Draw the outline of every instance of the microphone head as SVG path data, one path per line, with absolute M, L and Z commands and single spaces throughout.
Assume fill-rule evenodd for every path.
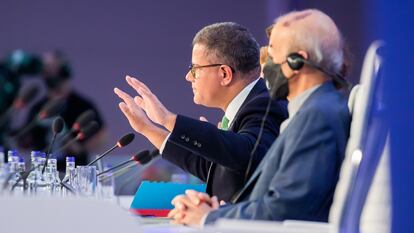
M 27 103 L 33 99 L 39 91 L 39 90 L 38 86 L 34 85 L 31 86 L 23 90 L 22 91 L 19 97 L 17 98 L 15 103 L 14 106 L 17 109 L 19 109 L 27 105 Z
M 60 133 L 63 129 L 64 127 L 64 123 L 65 125 L 63 118 L 60 116 L 58 116 L 53 122 L 52 128 L 55 135 Z
M 75 122 L 71 127 L 77 131 L 81 131 L 79 130 L 84 127 L 90 122 L 95 119 L 96 115 L 94 111 L 92 110 L 88 110 L 79 115 Z
M 63 101 L 59 100 L 49 100 L 51 101 L 47 102 L 39 113 L 38 115 L 39 119 L 44 119 L 52 117 L 56 115 L 62 110 L 63 106 Z
M 116 145 L 119 147 L 123 147 L 129 144 L 134 140 L 135 136 L 135 135 L 136 134 L 130 133 L 123 136 L 123 137 L 119 139 Z
M 159 155 L 160 155 L 159 151 L 160 150 L 156 149 L 152 151 L 151 151 L 150 155 L 151 159 L 152 159 L 158 156 Z
M 87 125 L 84 129 L 81 129 L 81 132 L 78 133 L 76 137 L 79 139 L 77 140 L 84 140 L 92 136 L 99 131 L 99 125 L 96 121 L 92 121 L 91 123 Z
M 150 156 L 150 152 L 147 150 L 146 150 L 144 151 L 139 152 L 132 157 L 132 159 L 136 162 L 141 163 L 139 164 L 144 165 L 153 159 Z

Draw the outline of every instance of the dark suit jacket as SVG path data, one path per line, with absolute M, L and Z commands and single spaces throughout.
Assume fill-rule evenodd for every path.
M 241 202 L 237 204 L 224 206 L 219 209 L 208 214 L 206 224 L 214 222 L 217 218 L 231 218 L 269 220 L 283 220 L 288 219 L 322 221 L 327 221 L 329 211 L 339 174 L 340 166 L 344 156 L 346 144 L 348 138 L 350 122 L 350 116 L 346 101 L 340 93 L 336 91 L 332 83 L 327 82 L 315 90 L 308 98 L 269 150 L 264 158 L 245 186 L 240 197 Z
M 163 151 L 163 158 L 173 163 L 207 183 L 207 192 L 211 195 L 217 195 L 220 200 L 229 201 L 233 195 L 243 187 L 245 182 L 244 177 L 250 155 L 259 133 L 260 127 L 269 99 L 269 95 L 264 82 L 261 78 L 251 91 L 237 113 L 228 131 L 219 129 L 213 124 L 192 119 L 178 114 L 175 126 L 169 138 Z M 250 174 L 251 175 L 279 133 L 279 129 L 280 125 L 287 117 L 286 101 L 272 102 L 269 113 L 264 125 L 263 134 L 258 148 L 255 153 Z

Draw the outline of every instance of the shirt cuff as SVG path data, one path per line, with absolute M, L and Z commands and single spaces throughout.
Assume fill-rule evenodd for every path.
M 169 133 L 161 145 L 159 149 L 160 154 L 163 154 L 163 151 L 169 138 L 171 134 L 172 133 Z
M 201 219 L 200 224 L 200 228 L 203 228 L 205 226 L 205 222 L 209 213 L 208 213 L 204 214 L 204 215 Z

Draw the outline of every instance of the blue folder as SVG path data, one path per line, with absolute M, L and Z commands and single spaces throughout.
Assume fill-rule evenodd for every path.
M 205 192 L 206 188 L 206 184 L 186 184 L 167 182 L 157 182 L 143 181 L 139 187 L 135 195 L 130 208 L 133 209 L 167 209 L 169 210 L 173 208 L 171 202 L 174 197 L 181 194 L 184 194 L 186 190 L 191 189 L 201 192 Z

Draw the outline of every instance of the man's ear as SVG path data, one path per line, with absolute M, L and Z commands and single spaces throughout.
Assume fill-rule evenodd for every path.
M 308 60 L 309 59 L 309 55 L 306 51 L 302 50 L 298 51 L 297 53 L 302 56 L 305 60 Z
M 309 55 L 306 51 L 302 50 L 299 50 L 297 53 L 303 57 L 306 62 L 309 58 Z M 296 75 L 300 73 L 300 70 L 295 70 L 292 72 Z
M 221 65 L 219 70 L 221 78 L 221 84 L 222 86 L 226 86 L 230 84 L 233 78 L 233 72 L 229 66 L 223 65 Z

